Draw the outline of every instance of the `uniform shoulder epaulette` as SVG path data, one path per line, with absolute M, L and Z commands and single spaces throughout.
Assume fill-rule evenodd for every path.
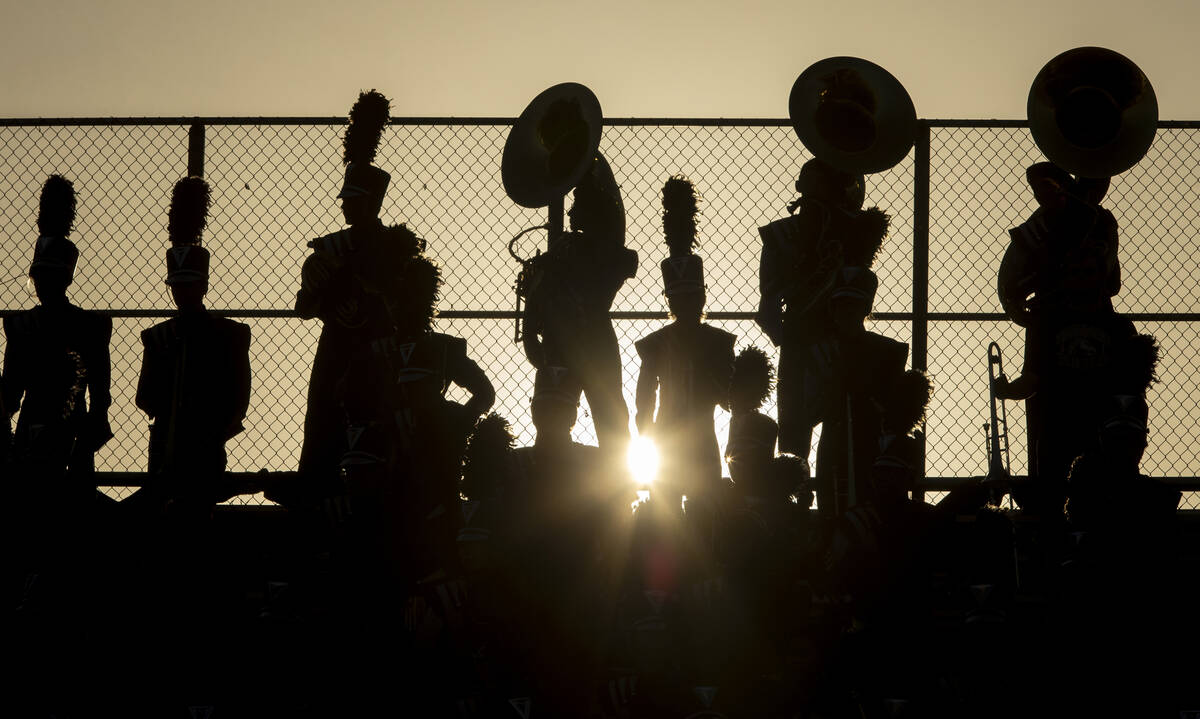
M 244 340 L 248 341 L 251 335 L 251 327 L 245 323 L 235 320 L 229 318 L 213 316 L 214 325 L 222 332 L 238 340 Z
M 663 327 L 635 341 L 634 345 L 636 350 L 641 357 L 656 353 L 660 348 L 664 334 L 667 328 Z
M 39 324 L 38 320 L 37 313 L 32 310 L 25 310 L 5 318 L 3 322 L 6 336 L 21 335 L 27 335 L 35 332 Z
M 141 334 L 142 341 L 145 347 L 157 350 L 165 349 L 169 347 L 174 343 L 176 336 L 175 319 L 170 319 L 143 330 Z

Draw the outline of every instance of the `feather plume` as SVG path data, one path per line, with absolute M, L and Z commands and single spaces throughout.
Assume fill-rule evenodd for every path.
M 1117 392 L 1144 395 L 1151 385 L 1158 381 L 1157 368 L 1160 357 L 1160 349 L 1155 337 L 1149 334 L 1136 334 L 1119 345 L 1116 354 Z
M 210 189 L 206 181 L 199 177 L 193 176 L 178 180 L 173 189 L 168 220 L 168 234 L 172 246 L 189 245 L 200 245 L 201 236 L 206 226 L 211 197 Z
M 876 207 L 872 207 L 855 214 L 852 226 L 844 242 L 844 256 L 846 265 L 861 266 L 870 269 L 889 231 L 891 218 L 888 214 Z
M 730 392 L 732 402 L 738 411 L 756 410 L 765 402 L 775 384 L 775 368 L 764 351 L 755 346 L 748 346 L 739 353 L 734 361 Z
M 918 428 L 924 420 L 926 411 L 933 389 L 930 379 L 920 370 L 908 370 L 898 377 L 885 392 L 882 401 L 884 412 L 884 423 L 887 428 L 906 435 Z
M 367 92 L 360 93 L 349 114 L 349 122 L 343 137 L 344 161 L 347 165 L 352 162 L 369 164 L 373 162 L 377 151 L 383 129 L 388 124 L 390 117 L 390 101 L 382 94 L 373 89 Z
M 71 232 L 76 214 L 76 198 L 73 184 L 63 176 L 55 174 L 46 179 L 41 193 L 38 220 L 39 232 L 41 236 L 66 238 Z
M 669 248 L 669 254 L 673 257 L 689 254 L 698 244 L 696 224 L 696 217 L 698 213 L 698 200 L 693 183 L 682 175 L 673 175 L 666 182 L 663 188 L 663 225 L 666 243 Z
M 497 479 L 503 476 L 508 466 L 510 453 L 514 450 L 515 440 L 511 426 L 507 419 L 498 413 L 493 412 L 478 421 L 468 443 L 464 457 L 461 492 L 464 496 L 474 500 L 484 499 L 489 495 L 495 494 Z

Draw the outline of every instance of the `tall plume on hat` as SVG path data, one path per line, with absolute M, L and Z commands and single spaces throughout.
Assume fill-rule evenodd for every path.
M 61 175 L 55 174 L 49 177 L 44 184 L 41 193 L 38 220 L 39 234 L 44 237 L 66 238 L 71 232 L 76 214 L 76 197 L 72 182 Z
M 344 155 L 343 159 L 345 164 L 356 163 L 372 164 L 376 155 L 383 130 L 390 120 L 390 101 L 382 94 L 373 89 L 367 92 L 361 92 L 349 113 L 349 123 L 343 137 Z
M 682 175 L 677 174 L 668 179 L 663 188 L 663 223 L 665 242 L 668 246 L 670 256 L 675 257 L 689 254 L 698 245 L 696 219 L 698 212 L 698 199 L 692 182 Z
M 193 245 L 201 244 L 202 234 L 206 226 L 211 200 L 210 188 L 206 181 L 199 177 L 191 176 L 180 180 L 174 185 L 168 217 L 168 235 L 172 246 Z

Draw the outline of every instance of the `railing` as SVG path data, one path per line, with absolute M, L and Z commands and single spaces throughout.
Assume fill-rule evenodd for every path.
M 204 174 L 214 188 L 214 206 L 205 242 L 214 255 L 209 307 L 252 324 L 255 391 L 246 433 L 230 442 L 230 469 L 253 478 L 255 470 L 286 471 L 295 467 L 316 323 L 301 321 L 290 311 L 307 239 L 341 227 L 335 197 L 342 172 L 339 137 L 344 118 L 89 118 L 0 120 L 0 185 L 4 278 L 21 274 L 29 265 L 39 186 L 49 172 L 61 172 L 74 179 L 81 201 L 74 238 L 83 253 L 71 298 L 81 306 L 103 309 L 114 317 L 112 418 L 117 437 L 96 458 L 111 484 L 133 483 L 145 465 L 146 422 L 131 402 L 139 365 L 138 331 L 172 312 L 162 284 L 166 213 L 171 184 L 183 174 Z M 1022 121 L 924 120 L 913 153 L 898 166 L 868 179 L 868 200 L 893 214 L 893 229 L 876 266 L 880 279 L 873 329 L 911 344 L 911 366 L 929 371 L 936 385 L 927 431 L 926 467 L 930 489 L 985 471 L 986 341 L 999 340 L 1015 369 L 1023 342 L 1019 329 L 1004 318 L 995 295 L 995 272 L 1007 243 L 1006 230 L 1027 218 L 1034 204 L 1023 177 L 1024 167 L 1041 158 Z M 699 252 L 706 258 L 710 322 L 740 334 L 739 344 L 770 345 L 751 320 L 757 301 L 758 226 L 783 215 L 797 169 L 808 156 L 785 120 L 609 118 L 602 146 L 621 184 L 629 218 L 628 245 L 639 251 L 643 270 L 622 291 L 613 313 L 624 353 L 626 395 L 630 405 L 637 371 L 631 343 L 666 319 L 656 267 L 662 255 L 659 191 L 667 175 L 684 171 L 702 194 Z M 510 118 L 399 118 L 386 133 L 378 163 L 393 175 L 384 217 L 408 224 L 426 239 L 447 276 L 438 327 L 468 337 L 471 354 L 487 369 L 498 389 L 497 409 L 512 420 L 522 443 L 532 440 L 527 407 L 533 375 L 511 338 L 512 284 L 517 269 L 502 248 L 513 234 L 543 218 L 508 201 L 499 181 L 499 161 Z M 1192 487 L 1200 470 L 1200 376 L 1196 362 L 1200 261 L 1199 176 L 1200 122 L 1164 122 L 1146 160 L 1116 179 L 1106 201 L 1121 225 L 1124 286 L 1117 307 L 1162 343 L 1161 382 L 1151 392 L 1151 442 L 1142 469 Z M 1025 473 L 1023 415 L 1019 404 L 1009 408 L 1015 473 Z M 34 304 L 12 283 L 0 288 L 0 315 Z M 582 412 L 576 438 L 592 441 L 590 419 Z M 531 253 L 539 240 L 529 235 L 521 251 Z M 721 436 L 728 417 L 717 416 Z

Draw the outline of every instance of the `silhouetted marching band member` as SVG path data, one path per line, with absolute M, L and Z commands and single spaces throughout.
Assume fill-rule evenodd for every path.
M 168 229 L 171 245 L 166 254 L 167 273 L 166 280 L 177 308 L 176 316 L 141 332 L 144 353 L 135 402 L 151 419 L 149 462 L 150 491 L 162 501 L 182 503 L 199 509 L 228 497 L 222 476 L 227 464 L 225 443 L 242 431 L 250 400 L 251 376 L 249 353 L 251 334 L 248 325 L 211 314 L 203 305 L 209 282 L 209 251 L 200 245 L 210 201 L 209 185 L 197 176 L 177 181 L 172 196 Z
M 109 344 L 112 326 L 109 316 L 75 307 L 66 297 L 80 254 L 69 238 L 77 211 L 73 183 L 58 174 L 48 177 L 41 192 L 36 242 L 29 274 L 40 304 L 3 319 L 6 341 L 2 390 L 6 424 L 20 411 L 13 438 L 11 461 L 5 475 L 18 499 L 12 505 L 20 509 L 11 522 L 19 577 L 25 580 L 18 609 L 30 629 L 39 633 L 36 644 L 61 641 L 56 635 L 80 630 L 70 619 L 84 616 L 79 587 L 89 581 L 88 573 L 95 560 L 91 555 L 97 493 L 94 475 L 94 453 L 113 437 L 107 415 L 111 403 Z M 41 613 L 56 620 L 45 624 L 35 621 Z
M 998 272 L 998 289 L 1002 305 L 1011 319 L 1027 329 L 1023 375 L 1010 382 L 1002 377 L 996 384 L 997 395 L 1003 399 L 1026 399 L 1030 450 L 1029 473 L 1045 481 L 1027 488 L 1026 502 L 1046 501 L 1045 512 L 1060 509 L 1069 465 L 1094 438 L 1094 415 L 1091 409 L 1100 394 L 1096 383 L 1112 360 L 1112 347 L 1135 333 L 1131 322 L 1114 313 L 1111 299 L 1120 290 L 1120 271 L 1117 255 L 1117 225 L 1111 213 L 1098 205 L 1108 186 L 1108 180 L 1076 179 L 1051 163 L 1036 163 L 1027 170 L 1027 178 L 1040 205 L 1027 222 L 1009 232 L 1013 237 Z
M 39 233 L 29 274 L 40 302 L 39 306 L 3 319 L 6 338 L 3 389 L 7 421 L 20 409 L 12 448 L 17 469 L 37 479 L 30 491 L 78 504 L 94 499 L 93 454 L 113 436 L 106 413 L 111 403 L 109 343 L 112 325 L 110 318 L 97 312 L 80 309 L 69 302 L 65 292 L 72 283 L 79 253 L 68 237 L 75 219 L 76 201 L 72 183 L 58 174 L 50 176 L 43 187 L 38 220 Z
M 373 164 L 382 131 L 389 120 L 389 100 L 374 90 L 361 94 L 352 109 L 344 140 L 345 179 L 338 196 L 348 228 L 310 241 L 313 252 L 305 261 L 302 271 L 302 288 L 297 292 L 296 311 L 303 319 L 320 318 L 323 324 L 309 384 L 304 439 L 299 465 L 300 476 L 308 489 L 333 480 L 346 447 L 343 416 L 338 406 L 337 385 L 345 374 L 350 358 L 364 350 L 370 338 L 363 329 L 387 323 L 384 301 L 369 288 L 372 282 L 378 286 L 380 277 L 399 274 L 405 261 L 424 247 L 404 226 L 384 226 L 379 215 L 391 176 Z
M 1096 406 L 1098 442 L 1073 463 L 1070 476 L 1070 498 L 1067 507 L 1073 529 L 1108 535 L 1113 548 L 1140 542 L 1149 534 L 1156 534 L 1174 521 L 1176 509 L 1181 497 L 1180 491 L 1139 473 L 1139 467 L 1147 442 L 1148 409 L 1145 393 L 1155 379 L 1159 350 L 1152 335 L 1137 334 L 1115 347 L 1112 375 L 1105 384 L 1104 396 Z
M 787 207 L 794 216 L 762 227 L 763 243 L 760 264 L 760 305 L 756 320 L 774 343 L 781 347 L 778 389 L 779 449 L 808 460 L 813 429 L 820 421 L 812 412 L 822 391 L 820 376 L 828 371 L 811 349 L 828 337 L 828 302 L 841 268 L 851 265 L 869 270 L 888 230 L 889 217 L 877 208 L 862 209 L 865 189 L 863 176 L 843 172 L 816 158 L 804 164 L 795 185 L 801 196 Z
M 694 499 L 711 494 L 719 485 L 721 474 L 720 456 L 712 415 L 717 406 L 728 407 L 735 335 L 701 322 L 706 298 L 702 257 L 690 252 L 695 242 L 696 199 L 690 181 L 673 177 L 664 188 L 664 225 L 671 254 L 661 264 L 665 294 L 674 322 L 634 343 L 641 360 L 636 396 L 636 423 L 640 433 L 653 437 L 662 459 L 659 485 L 664 497 L 677 504 L 680 494 Z
M 568 213 L 571 231 L 563 233 L 545 253 L 533 259 L 528 270 L 533 276 L 525 313 L 524 349 L 527 357 L 537 370 L 536 384 L 553 385 L 577 398 L 581 392 L 586 396 L 595 425 L 599 445 L 609 458 L 623 460 L 628 438 L 628 411 L 622 393 L 621 364 L 617 338 L 608 314 L 618 290 L 637 270 L 637 252 L 625 247 L 625 218 L 620 192 L 605 161 L 599 157 L 574 190 L 574 201 Z M 564 430 L 561 421 L 544 427 L 538 421 L 544 414 L 535 394 L 532 411 L 540 445 L 544 431 L 561 434 Z
M 817 457 L 817 501 L 822 513 L 845 511 L 860 499 L 848 495 L 852 486 L 858 493 L 867 490 L 870 469 L 878 453 L 882 422 L 879 399 L 904 371 L 908 350 L 906 344 L 866 330 L 863 324 L 871 308 L 877 284 L 875 274 L 861 266 L 841 268 L 829 302 L 830 339 L 809 348 L 815 358 L 807 369 L 821 388 L 812 409 L 823 422 Z
M 359 452 L 359 439 L 375 435 L 385 460 L 382 473 L 370 477 L 369 486 L 355 486 L 358 475 L 348 471 L 352 494 L 361 493 L 354 506 L 376 503 L 386 525 L 403 581 L 415 581 L 438 569 L 453 566 L 455 532 L 458 525 L 458 477 L 467 438 L 479 417 L 491 407 L 496 393 L 482 368 L 467 356 L 465 339 L 433 331 L 432 322 L 441 281 L 439 266 L 421 254 L 408 259 L 400 275 L 384 279 L 378 293 L 386 299 L 389 331 L 371 341 L 349 364 L 343 382 L 343 403 L 348 429 L 349 458 Z M 446 399 L 444 395 L 452 382 L 472 394 L 465 406 Z

